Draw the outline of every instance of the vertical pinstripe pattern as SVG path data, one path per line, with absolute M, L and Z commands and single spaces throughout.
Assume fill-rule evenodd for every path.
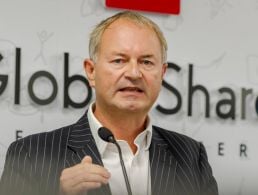
M 212 171 L 207 159 L 207 155 L 204 146 L 200 143 L 186 136 L 165 130 L 158 127 L 153 127 L 153 135 L 151 147 L 150 149 L 151 169 L 152 190 L 153 194 L 172 195 L 218 195 L 217 183 L 212 175 Z
M 59 179 L 61 172 L 64 168 L 69 167 L 81 162 L 82 158 L 86 155 L 90 155 L 93 159 L 93 163 L 103 165 L 102 161 L 91 132 L 86 112 L 78 122 L 72 125 L 58 129 L 54 131 L 32 135 L 12 143 L 9 148 L 7 153 L 4 171 L 0 183 L 0 194 L 9 195 L 17 195 L 58 194 L 59 184 Z M 212 175 L 211 169 L 207 160 L 207 156 L 203 145 L 185 136 L 156 127 L 153 127 L 153 136 L 150 148 L 150 160 L 152 191 L 152 195 L 218 195 L 216 182 Z M 109 186 L 105 185 L 99 189 L 89 192 L 88 195 L 111 195 Z

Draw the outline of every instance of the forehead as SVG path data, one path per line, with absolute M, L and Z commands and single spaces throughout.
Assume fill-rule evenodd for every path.
M 148 51 L 152 50 L 153 54 L 161 51 L 161 46 L 160 42 L 156 33 L 151 27 L 146 24 L 138 23 L 134 21 L 127 19 L 118 19 L 108 26 L 103 33 L 101 39 L 100 48 L 101 52 L 105 52 L 106 48 L 110 49 L 113 47 L 119 47 L 126 50 L 126 49 L 130 50 L 137 49 L 138 51 L 141 49 L 147 51 Z
M 154 36 L 156 36 L 158 38 L 155 32 L 150 25 L 132 19 L 126 18 L 120 18 L 111 23 L 104 31 L 102 35 L 106 34 L 110 31 L 112 31 L 112 33 L 119 32 L 123 30 L 147 31 Z

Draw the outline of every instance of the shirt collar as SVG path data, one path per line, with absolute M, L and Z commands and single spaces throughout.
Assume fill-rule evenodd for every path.
M 98 129 L 104 126 L 98 121 L 93 112 L 94 106 L 95 106 L 94 102 L 90 104 L 87 115 L 89 121 L 89 125 L 92 132 L 93 137 L 99 150 L 101 156 L 103 156 L 103 154 L 106 148 L 108 143 L 104 141 L 99 137 L 98 133 Z M 151 118 L 148 116 L 146 129 L 142 132 L 135 138 L 134 143 L 139 145 L 142 142 L 146 143 L 142 146 L 145 150 L 148 150 L 150 146 L 152 137 L 152 125 Z M 146 142 L 144 142 L 144 139 L 146 139 Z
M 95 102 L 91 103 L 88 109 L 87 117 L 88 117 L 90 129 L 91 129 L 93 137 L 96 143 L 96 144 L 101 156 L 104 152 L 107 145 L 107 142 L 104 141 L 99 137 L 98 132 L 99 128 L 103 127 L 103 125 L 98 121 L 93 112 L 94 107 L 94 103 Z

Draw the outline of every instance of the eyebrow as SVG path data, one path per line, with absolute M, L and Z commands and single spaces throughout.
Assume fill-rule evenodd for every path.
M 112 52 L 111 55 L 119 56 L 126 57 L 127 57 L 127 55 L 123 53 L 116 52 Z
M 112 52 L 111 55 L 119 56 L 124 57 L 128 57 L 128 55 L 120 52 Z M 154 58 L 155 60 L 155 56 L 152 54 L 144 54 L 146 55 L 141 55 L 140 58 Z
M 151 54 L 148 54 L 140 56 L 142 58 L 155 58 L 155 56 Z

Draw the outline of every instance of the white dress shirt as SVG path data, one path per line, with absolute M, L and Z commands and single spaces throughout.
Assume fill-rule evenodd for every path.
M 117 140 L 118 144 L 120 145 L 129 181 L 132 191 L 132 195 L 151 195 L 151 180 L 149 160 L 149 149 L 151 141 L 152 135 L 152 125 L 150 120 L 148 117 L 148 124 L 146 129 L 142 132 L 135 138 L 134 142 L 137 147 L 136 153 L 134 155 L 128 143 L 124 140 Z M 109 181 L 110 186 L 112 195 L 128 195 L 127 191 L 125 181 L 120 163 L 118 151 L 116 146 L 112 143 L 108 143 L 102 140 L 98 135 L 98 129 L 103 126 L 96 118 L 93 113 L 94 104 L 92 103 L 89 108 L 88 113 L 88 118 L 90 127 L 94 138 L 102 159 L 104 166 L 111 174 Z

